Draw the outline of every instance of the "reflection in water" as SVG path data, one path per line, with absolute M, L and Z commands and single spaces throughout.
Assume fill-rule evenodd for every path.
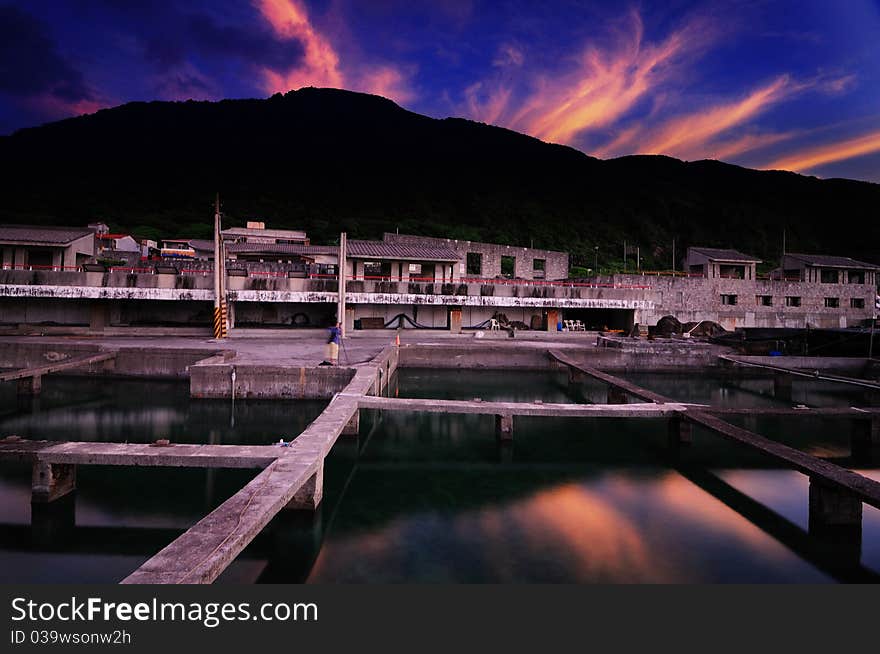
M 431 510 L 405 514 L 377 528 L 327 538 L 309 580 L 313 582 L 570 582 L 615 583 L 766 581 L 770 582 L 827 581 L 827 577 L 788 552 L 784 547 L 676 473 L 637 474 L 618 471 L 598 479 L 550 486 L 521 498 L 451 514 Z
M 492 416 L 362 412 L 360 439 L 340 441 L 326 462 L 323 510 L 313 517 L 282 512 L 223 576 L 220 581 L 400 582 L 415 581 L 498 582 L 808 582 L 861 579 L 864 569 L 845 569 L 807 536 L 807 479 L 757 454 L 697 428 L 693 445 L 672 456 L 666 446 L 665 420 L 556 419 L 516 418 L 513 447 L 498 447 Z M 255 471 L 82 467 L 78 472 L 75 523 L 62 513 L 31 527 L 29 470 L 20 465 L 0 465 L 0 581 L 117 581 L 241 487 Z M 189 400 L 187 384 L 47 379 L 38 405 L 19 407 L 11 385 L 0 385 L 0 437 L 13 432 L 28 438 L 144 442 L 167 437 L 176 442 L 269 443 L 296 435 L 318 414 L 324 403 L 236 401 L 234 417 L 229 402 Z M 401 370 L 396 391 L 402 397 L 561 402 L 605 402 L 605 386 L 590 382 L 570 387 L 565 374 Z M 636 382 L 680 400 L 749 407 L 779 405 L 767 380 L 722 381 L 705 376 L 633 375 Z M 799 448 L 837 458 L 848 454 L 848 435 L 839 422 L 742 416 L 731 420 Z M 880 571 L 880 512 L 865 507 L 861 565 Z M 837 387 L 799 388 L 793 390 L 820 406 L 856 402 Z
M 69 507 L 59 506 L 32 518 L 30 500 L 30 468 L 23 464 L 0 463 L 0 583 L 25 582 L 117 582 L 246 484 L 256 472 L 252 470 L 216 470 L 173 468 L 121 468 L 109 466 L 80 466 L 77 471 L 77 492 Z M 15 396 L 15 384 L 0 384 L 0 438 L 12 434 L 31 439 L 119 442 L 149 442 L 164 437 L 176 443 L 267 444 L 296 436 L 320 413 L 326 403 L 293 401 L 257 402 L 237 400 L 233 428 L 230 402 L 189 399 L 188 383 L 59 378 L 47 377 L 40 398 L 21 404 Z M 253 581 L 262 569 L 246 556 L 225 575 L 231 580 Z

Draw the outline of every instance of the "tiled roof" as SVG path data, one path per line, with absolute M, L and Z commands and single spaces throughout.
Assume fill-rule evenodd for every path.
M 308 245 L 261 243 L 230 243 L 226 245 L 227 253 L 233 254 L 254 253 L 260 253 L 286 255 L 327 255 L 338 254 L 338 247 L 334 246 Z
M 713 260 L 720 261 L 729 261 L 752 262 L 760 263 L 761 260 L 753 256 L 731 249 L 712 248 L 700 247 L 692 247 L 688 250 L 699 253 Z
M 853 258 L 830 255 L 820 255 L 791 253 L 787 253 L 786 257 L 794 258 L 812 266 L 867 269 L 880 269 L 877 265 L 852 259 Z
M 367 241 L 349 240 L 347 246 L 347 253 L 348 257 L 405 260 L 455 262 L 461 259 L 460 254 L 450 247 L 438 246 L 419 246 L 398 244 L 376 241 Z
M 94 235 L 91 229 L 85 228 L 44 226 L 22 225 L 0 225 L 0 241 L 54 245 L 65 245 L 84 236 Z

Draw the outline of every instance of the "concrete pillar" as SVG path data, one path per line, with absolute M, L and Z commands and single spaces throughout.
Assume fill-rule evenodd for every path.
M 74 490 L 76 486 L 76 466 L 71 464 L 52 464 L 38 461 L 33 464 L 32 471 L 32 503 L 47 503 L 52 502 Z
M 513 440 L 498 440 L 499 462 L 503 464 L 508 464 L 513 462 Z
M 677 447 L 681 445 L 691 445 L 693 438 L 693 424 L 680 416 L 676 416 L 668 420 L 668 443 L 670 447 Z
M 178 274 L 172 272 L 164 273 L 161 272 L 156 274 L 157 282 L 157 287 L 160 288 L 171 289 L 176 288 Z
M 236 302 L 230 301 L 227 306 L 228 307 L 227 311 L 228 323 L 228 327 L 231 329 L 235 328 L 236 306 Z
M 462 311 L 460 307 L 451 307 L 449 311 L 449 316 L 450 332 L 453 334 L 461 334 L 462 318 Z
M 546 313 L 546 332 L 553 332 L 557 331 L 557 324 L 559 320 L 559 314 L 557 309 L 548 309 Z
M 364 262 L 359 260 L 355 260 L 354 265 L 354 279 L 364 280 Z
M 857 419 L 853 421 L 851 435 L 851 455 L 853 459 L 862 462 L 868 462 L 872 460 L 874 452 L 880 445 L 880 418 L 875 416 L 868 418 Z
M 785 373 L 774 373 L 774 398 L 784 400 L 790 402 L 792 399 L 792 375 Z
M 321 502 L 323 494 L 323 466 L 321 466 L 305 483 L 295 494 L 286 507 L 287 509 L 313 511 L 317 509 Z
M 626 392 L 614 386 L 609 385 L 608 389 L 607 402 L 609 404 L 628 404 L 628 398 Z
M 860 534 L 862 521 L 862 501 L 850 492 L 836 488 L 817 478 L 811 477 L 809 488 L 809 529 L 811 533 L 818 531 L 822 532 L 828 529 L 846 528 L 850 529 L 857 528 Z
M 354 307 L 348 307 L 348 305 L 345 309 L 345 332 L 348 333 L 354 331 L 355 311 Z
M 359 433 L 360 415 L 360 410 L 356 409 L 352 417 L 345 426 L 342 431 L 342 435 L 358 437 Z
M 513 416 L 506 414 L 500 414 L 495 416 L 496 437 L 497 436 L 499 440 L 513 440 Z
M 70 533 L 75 526 L 75 492 L 71 492 L 51 503 L 31 503 L 31 535 L 33 543 L 40 547 L 50 548 L 57 547 L 59 542 L 63 542 L 69 538 Z
M 90 305 L 90 315 L 89 330 L 95 332 L 102 332 L 109 321 L 109 308 L 106 302 L 99 300 L 93 300 Z
M 18 395 L 38 395 L 41 391 L 42 384 L 40 375 L 35 375 L 30 377 L 26 377 L 18 380 Z

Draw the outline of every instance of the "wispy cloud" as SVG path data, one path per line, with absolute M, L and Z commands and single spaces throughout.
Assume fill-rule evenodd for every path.
M 625 131 L 606 145 L 596 150 L 597 156 L 612 156 L 631 153 L 654 154 L 665 154 L 687 159 L 712 157 L 716 158 L 729 157 L 782 139 L 780 134 L 746 135 L 721 143 L 716 139 L 735 128 L 745 125 L 775 105 L 808 88 L 807 84 L 793 81 L 789 76 L 783 75 L 749 92 L 745 97 L 734 100 L 724 100 L 666 120 L 656 124 L 647 125 L 643 124 Z
M 277 35 L 282 38 L 299 40 L 303 47 L 303 57 L 295 66 L 283 74 L 266 68 L 267 88 L 272 92 L 281 92 L 307 85 L 338 87 L 343 86 L 343 76 L 339 68 L 339 58 L 333 46 L 312 25 L 304 6 L 296 0 L 256 0 L 255 4 L 263 16 L 270 24 Z
M 806 147 L 775 160 L 761 167 L 767 169 L 777 169 L 804 172 L 812 170 L 823 165 L 880 152 L 880 129 L 848 139 L 817 146 Z
M 330 39 L 314 26 L 303 3 L 299 0 L 254 0 L 254 4 L 279 38 L 298 41 L 302 44 L 303 56 L 285 70 L 266 67 L 262 69 L 264 77 L 264 89 L 271 93 L 284 92 L 306 86 L 347 88 L 382 95 L 400 102 L 407 102 L 415 97 L 407 71 L 403 68 L 385 63 L 374 65 L 362 62 L 353 62 L 347 65 Z
M 570 143 L 584 131 L 612 125 L 679 72 L 687 63 L 687 58 L 702 50 L 716 38 L 719 30 L 706 18 L 692 18 L 659 42 L 653 43 L 645 39 L 642 18 L 637 11 L 631 10 L 617 28 L 611 30 L 611 43 L 607 47 L 589 46 L 563 71 L 529 71 L 524 53 L 503 48 L 493 63 L 512 62 L 525 68 L 528 92 L 519 94 L 518 83 L 522 80 L 494 81 L 487 80 L 469 87 L 465 100 L 470 115 L 483 118 L 494 117 L 494 121 L 545 140 Z M 481 104 L 474 94 L 474 90 L 480 91 Z

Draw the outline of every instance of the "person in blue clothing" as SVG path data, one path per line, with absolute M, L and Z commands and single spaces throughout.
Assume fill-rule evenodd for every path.
M 341 324 L 337 322 L 336 325 L 328 329 L 327 353 L 328 363 L 331 365 L 338 365 L 338 356 L 340 341 L 342 335 Z

